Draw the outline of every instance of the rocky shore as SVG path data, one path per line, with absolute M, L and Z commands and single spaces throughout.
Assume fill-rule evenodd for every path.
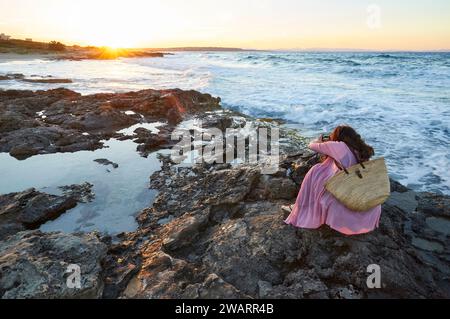
M 53 195 L 40 192 L 35 189 L 29 189 L 19 193 L 12 193 L 4 195 L 0 195 L 0 240 L 4 239 L 10 235 L 20 231 L 36 229 L 43 223 L 56 218 L 70 209 L 75 207 L 78 203 L 91 201 L 94 197 L 92 190 L 93 185 L 86 183 L 82 185 L 74 185 L 61 187 L 62 195 Z
M 418 194 L 394 182 L 392 198 L 384 205 L 380 228 L 371 234 L 347 237 L 325 227 L 318 230 L 301 230 L 285 225 L 282 221 L 287 217 L 280 207 L 294 201 L 299 186 L 283 171 L 273 176 L 265 176 L 253 167 L 205 166 L 177 169 L 165 158 L 166 163 L 162 171 L 152 176 L 152 186 L 161 192 L 152 207 L 139 214 L 139 231 L 123 235 L 123 241 L 110 249 L 113 253 L 106 277 L 105 295 L 109 297 L 142 298 L 395 298 L 449 298 L 449 198 L 432 194 Z M 382 289 L 369 289 L 366 284 L 367 265 L 379 264 L 382 272 Z M 300 156 L 293 161 L 289 159 L 284 164 L 305 163 Z M 126 287 L 121 292 L 116 287 Z
M 69 52 L 65 53 L 55 56 L 55 60 L 70 60 L 74 61 L 87 60 L 112 60 L 122 58 L 159 58 L 163 57 L 169 53 L 156 52 L 151 50 L 141 50 L 119 49 L 97 48 L 93 48 L 91 49 L 69 50 Z
M 294 132 L 281 127 L 281 163 L 279 171 L 272 175 L 263 175 L 258 167 L 248 164 L 199 164 L 187 167 L 173 163 L 169 156 L 161 154 L 162 169 L 149 177 L 150 187 L 159 191 L 153 205 L 141 211 L 137 217 L 138 227 L 135 231 L 111 237 L 106 234 L 92 233 L 79 234 L 45 233 L 35 230 L 46 220 L 53 219 L 79 203 L 94 198 L 89 185 L 73 185 L 63 188 L 60 196 L 42 193 L 33 189 L 0 196 L 0 298 L 344 298 L 450 298 L 450 197 L 429 193 L 417 193 L 392 180 L 392 196 L 384 206 L 379 229 L 369 234 L 347 237 L 324 226 L 318 230 L 297 229 L 283 223 L 286 216 L 281 207 L 294 201 L 305 174 L 317 162 L 305 145 L 303 139 Z M 141 155 L 171 146 L 170 134 L 184 119 L 201 118 L 205 127 L 242 127 L 250 123 L 255 126 L 279 126 L 279 124 L 255 120 L 236 113 L 221 111 L 219 99 L 193 91 L 169 90 L 163 91 L 149 90 L 120 94 L 102 94 L 83 96 L 69 90 L 60 89 L 48 91 L 0 91 L 0 152 L 8 152 L 16 158 L 23 159 L 39 154 L 98 149 L 102 147 L 102 141 L 111 138 L 134 140 Z M 138 123 L 156 121 L 167 123 L 157 135 L 145 129 L 138 129 L 132 137 L 117 132 Z M 81 265 L 81 289 L 69 289 L 66 284 L 67 267 L 72 264 Z M 366 282 L 368 276 L 367 267 L 375 263 L 381 267 L 381 289 L 368 289 Z M 107 159 L 98 159 L 97 163 L 116 167 Z
M 25 75 L 18 73 L 14 73 L 10 74 L 0 75 L 0 81 L 7 81 L 11 80 L 20 81 L 28 83 L 34 83 L 55 84 L 64 84 L 73 83 L 73 81 L 69 79 L 54 78 L 54 77 L 48 75 L 46 76 L 40 76 L 34 75 L 29 78 L 26 78 Z
M 131 49 L 121 48 L 99 47 L 89 46 L 91 47 L 67 46 L 61 43 L 55 43 L 55 44 L 39 42 L 27 41 L 13 39 L 8 41 L 0 40 L 0 59 L 9 59 L 20 60 L 24 58 L 36 58 L 54 60 L 69 60 L 73 61 L 88 60 L 112 60 L 122 58 L 159 58 L 172 53 L 165 53 L 165 49 L 158 50 L 152 49 Z
M 148 90 L 119 94 L 100 94 L 85 96 L 66 89 L 56 89 L 47 91 L 30 91 L 0 90 L 0 152 L 8 152 L 17 159 L 25 159 L 31 156 L 39 154 L 74 152 L 82 150 L 93 150 L 104 147 L 102 141 L 113 137 L 121 139 L 131 138 L 116 132 L 138 123 L 162 121 L 169 123 L 164 132 L 157 137 L 144 130 L 138 132 L 143 149 L 149 149 L 155 146 L 160 146 L 171 139 L 169 132 L 180 122 L 185 114 L 192 114 L 196 112 L 218 109 L 220 100 L 194 91 L 170 90 Z

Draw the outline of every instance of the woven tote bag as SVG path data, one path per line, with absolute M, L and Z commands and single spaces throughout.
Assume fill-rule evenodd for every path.
M 377 159 L 354 165 L 346 169 L 335 160 L 341 171 L 327 181 L 325 185 L 326 190 L 332 194 L 336 199 L 349 209 L 356 212 L 365 212 L 385 202 L 390 197 L 390 183 L 384 158 Z

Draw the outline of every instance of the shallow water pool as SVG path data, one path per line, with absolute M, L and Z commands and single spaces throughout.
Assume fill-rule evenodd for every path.
M 122 141 L 112 139 L 105 142 L 105 148 L 94 151 L 82 151 L 74 153 L 59 153 L 34 156 L 24 161 L 19 161 L 5 153 L 0 153 L 0 194 L 19 192 L 32 187 L 44 192 L 55 194 L 60 194 L 59 186 L 78 184 L 88 182 L 94 185 L 93 190 L 95 198 L 92 202 L 79 204 L 73 209 L 60 216 L 60 217 L 41 226 L 42 231 L 86 232 L 95 230 L 108 233 L 112 235 L 136 229 L 137 225 L 135 217 L 140 210 L 151 205 L 157 194 L 155 190 L 149 189 L 149 178 L 152 173 L 161 169 L 161 164 L 157 157 L 157 153 L 163 153 L 168 151 L 161 151 L 150 154 L 147 158 L 142 158 L 136 150 L 137 144 L 130 140 Z M 106 166 L 93 161 L 104 158 L 118 164 L 119 168 L 115 169 L 110 165 Z

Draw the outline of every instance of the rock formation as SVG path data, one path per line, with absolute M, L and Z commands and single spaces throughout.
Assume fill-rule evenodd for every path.
M 35 229 L 47 221 L 55 219 L 68 210 L 76 206 L 78 202 L 86 202 L 92 200 L 93 196 L 91 189 L 93 185 L 86 183 L 81 185 L 74 185 L 61 187 L 63 194 L 58 196 L 40 192 L 32 188 L 22 192 L 0 195 L 0 240 L 18 232 L 29 229 Z
M 81 200 L 88 200 L 92 197 L 81 188 L 73 186 L 65 187 L 60 197 L 32 190 L 0 196 L 0 233 L 4 234 L 0 246 L 0 297 L 7 298 L 338 298 L 450 298 L 450 197 L 431 193 L 417 193 L 392 180 L 392 197 L 384 205 L 379 229 L 369 234 L 354 236 L 345 236 L 325 226 L 317 230 L 297 229 L 284 223 L 286 215 L 280 207 L 294 202 L 299 186 L 310 167 L 317 162 L 317 157 L 304 149 L 304 141 L 291 131 L 281 131 L 281 169 L 273 175 L 263 175 L 255 165 L 200 164 L 189 167 L 177 166 L 169 157 L 161 155 L 162 169 L 150 176 L 151 187 L 159 192 L 152 206 L 143 210 L 137 218 L 139 225 L 137 231 L 121 234 L 115 238 L 97 234 L 81 234 L 43 233 L 33 230 L 44 220 L 55 217 Z M 102 148 L 101 140 L 111 137 L 135 139 L 142 154 L 166 147 L 171 130 L 186 116 L 196 116 L 208 127 L 242 127 L 254 120 L 228 112 L 202 112 L 219 109 L 219 100 L 205 94 L 175 90 L 160 91 L 148 90 L 131 93 L 82 96 L 66 89 L 43 91 L 0 91 L 0 151 L 22 158 L 37 154 Z M 145 129 L 137 129 L 134 137 L 120 136 L 116 131 L 143 121 L 166 121 L 170 124 L 157 135 Z M 83 276 L 82 289 L 67 289 L 65 270 L 70 263 L 80 265 Z M 381 272 L 381 288 L 373 289 L 367 286 L 369 265 L 379 265 Z M 260 122 L 254 125 L 277 125 L 273 123 Z M 99 159 L 99 163 L 112 164 L 105 159 Z M 130 109 L 135 115 L 125 114 Z
M 13 156 L 19 159 L 25 159 L 33 155 L 62 152 L 74 152 L 82 150 L 93 150 L 103 147 L 102 140 L 121 136 L 117 131 L 138 123 L 162 120 L 172 125 L 178 124 L 186 115 L 219 108 L 220 99 L 214 98 L 207 94 L 203 94 L 193 91 L 171 90 L 148 90 L 119 94 L 99 94 L 84 96 L 66 89 L 56 89 L 45 91 L 0 91 L 0 152 L 8 152 Z M 125 111 L 133 111 L 133 115 L 128 115 Z
M 106 253 L 106 247 L 95 234 L 73 234 L 51 233 L 44 234 L 39 231 L 25 231 L 10 237 L 4 241 L 0 241 L 0 298 L 9 299 L 37 298 L 42 299 L 93 298 L 101 298 L 103 291 L 103 283 L 101 275 L 102 268 L 100 263 Z M 76 265 L 80 271 L 80 289 L 67 284 L 69 277 L 73 272 L 69 266 Z
M 274 176 L 262 176 L 257 168 L 249 166 L 232 167 L 225 165 L 175 168 L 166 157 L 163 170 L 152 177 L 152 186 L 160 191 L 153 207 L 143 211 L 138 218 L 140 225 L 138 232 L 123 235 L 122 243 L 112 246 L 110 261 L 121 260 L 120 264 L 109 264 L 105 292 L 108 297 L 147 298 L 404 298 L 448 298 L 450 294 L 450 259 L 448 230 L 449 198 L 425 193 L 419 194 L 393 183 L 394 194 L 384 206 L 380 228 L 370 234 L 355 236 L 345 236 L 325 226 L 318 230 L 304 230 L 285 225 L 283 221 L 286 217 L 280 206 L 294 201 L 297 188 L 294 182 L 283 170 Z M 373 264 L 380 265 L 383 285 L 380 289 L 369 289 L 366 283 L 368 275 L 367 267 Z M 121 293 L 116 287 L 125 287 Z

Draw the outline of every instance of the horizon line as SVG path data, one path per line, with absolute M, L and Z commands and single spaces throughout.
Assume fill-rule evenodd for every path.
M 448 49 L 374 49 L 352 48 L 277 48 L 269 49 L 247 48 L 235 48 L 231 47 L 211 46 L 185 46 L 181 47 L 139 47 L 127 48 L 130 49 L 138 49 L 161 50 L 179 50 L 183 49 L 187 50 L 192 49 L 222 49 L 226 50 L 247 51 L 306 51 L 315 52 L 319 51 L 340 52 L 338 51 L 347 52 L 450 52 L 450 48 Z
M 382 49 L 352 48 L 336 48 L 328 47 L 294 48 L 258 48 L 232 47 L 216 45 L 200 46 L 191 45 L 187 46 L 159 47 L 134 46 L 136 47 L 119 47 L 115 49 L 132 49 L 155 50 L 164 50 L 169 51 L 174 50 L 187 51 L 192 50 L 203 51 L 214 50 L 218 51 L 222 50 L 227 51 L 264 51 L 268 52 L 273 51 L 284 52 L 282 51 L 289 52 L 289 51 L 296 52 L 302 51 L 305 52 L 440 52 L 445 53 L 450 52 L 450 48 L 430 49 L 394 49 L 390 48 Z M 74 43 L 65 45 L 69 47 L 75 47 L 77 46 L 82 48 L 97 47 L 95 48 L 110 47 L 108 46 L 86 44 L 84 45 Z M 36 41 L 32 40 L 32 42 L 43 43 L 47 43 L 51 41 L 39 40 Z M 27 41 L 26 39 L 15 38 L 11 37 L 10 40 Z M 63 40 L 55 40 L 59 41 L 66 42 Z

